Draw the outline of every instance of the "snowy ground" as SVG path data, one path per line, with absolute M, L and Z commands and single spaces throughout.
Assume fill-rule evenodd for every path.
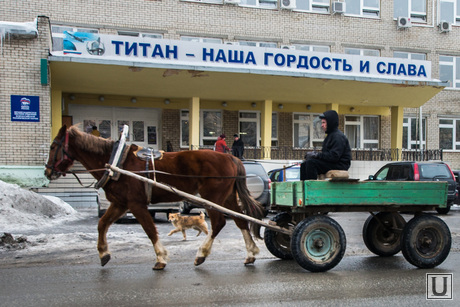
M 98 218 L 96 209 L 76 210 L 66 203 L 55 197 L 45 197 L 13 185 L 0 181 L 0 267 L 13 267 L 37 265 L 99 264 L 97 249 L 97 228 Z M 115 265 L 119 263 L 154 263 L 154 253 L 151 243 L 138 223 L 130 224 L 113 224 L 109 230 L 108 235 L 109 248 L 112 253 L 112 261 L 107 265 Z M 204 239 L 203 234 L 197 237 L 194 230 L 187 230 L 187 241 L 182 241 L 182 233 L 166 236 L 174 227 L 168 222 L 165 215 L 161 213 L 155 217 L 155 223 L 160 235 L 160 239 L 169 252 L 171 265 L 175 262 L 188 262 L 192 265 L 198 248 Z M 246 255 L 243 239 L 232 220 L 227 219 L 227 225 L 216 239 L 209 259 L 218 260 L 239 259 L 243 262 Z M 329 216 L 337 220 L 344 230 L 347 236 L 346 256 L 361 255 L 371 255 L 362 241 L 362 226 L 369 213 L 331 213 Z M 450 214 L 445 216 L 439 216 L 449 225 L 452 235 L 452 252 L 460 252 L 460 207 L 454 206 Z M 275 258 L 266 249 L 263 241 L 255 241 L 260 249 L 259 259 L 266 258 Z M 404 215 L 406 221 L 412 217 Z
M 96 209 L 75 210 L 71 206 L 57 198 L 40 195 L 10 184 L 0 181 L 0 266 L 26 266 L 30 265 L 99 263 L 97 248 L 97 228 L 98 218 Z M 112 259 L 110 263 L 122 262 L 127 263 L 137 263 L 141 262 L 154 263 L 154 253 L 152 245 L 139 224 L 135 223 L 128 224 L 113 224 L 109 230 L 108 236 L 109 249 L 112 253 Z M 170 254 L 170 263 L 177 261 L 187 261 L 192 265 L 199 246 L 205 238 L 202 233 L 198 238 L 194 230 L 187 230 L 187 241 L 182 241 L 182 233 L 166 236 L 174 227 L 168 222 L 165 214 L 159 213 L 155 219 L 155 223 L 160 234 L 160 239 Z M 234 222 L 230 221 L 215 241 L 213 249 L 213 255 L 217 259 L 233 258 L 238 257 L 243 262 L 246 255 L 243 239 L 240 232 L 235 230 Z M 261 249 L 260 257 L 273 257 L 263 248 L 263 242 L 259 241 L 258 245 Z

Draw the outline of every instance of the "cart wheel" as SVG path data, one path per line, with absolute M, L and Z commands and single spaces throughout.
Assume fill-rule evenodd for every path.
M 292 259 L 291 246 L 290 248 L 291 237 L 288 235 L 266 228 L 265 227 L 264 237 L 264 241 L 267 248 L 271 254 L 281 259 Z M 292 221 L 292 216 L 285 212 L 278 214 L 274 217 L 271 220 L 277 223 L 278 226 L 288 229 L 292 229 L 295 225 Z
M 346 248 L 346 240 L 344 231 L 338 223 L 330 217 L 322 215 L 318 215 L 308 217 L 298 224 L 294 230 L 291 242 L 291 250 L 294 258 L 303 268 L 312 272 L 320 272 L 329 270 L 336 266 L 342 259 Z
M 415 217 L 408 222 L 403 231 L 402 235 L 401 244 L 402 252 L 407 261 L 413 265 L 420 268 L 432 268 L 437 266 L 443 262 L 447 257 L 450 251 L 452 240 L 450 230 L 444 221 L 435 216 L 427 215 L 421 215 Z
M 373 216 L 369 216 L 363 227 L 363 240 L 368 249 L 374 254 L 385 257 L 392 256 L 398 253 L 401 249 L 401 245 L 400 240 L 402 231 L 406 223 L 403 217 L 397 212 L 389 213 L 391 212 L 381 212 Z

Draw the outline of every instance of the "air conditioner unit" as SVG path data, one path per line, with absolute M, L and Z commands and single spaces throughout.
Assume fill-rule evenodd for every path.
M 236 5 L 241 3 L 241 0 L 224 0 L 224 3 L 227 4 L 231 4 Z
M 441 32 L 450 32 L 452 29 L 452 24 L 449 22 L 445 21 L 441 21 L 439 24 L 439 28 Z
M 344 14 L 346 11 L 346 4 L 345 2 L 333 1 L 332 4 L 332 10 L 333 14 Z
M 280 8 L 284 9 L 288 9 L 292 10 L 296 8 L 296 0 L 280 0 Z
M 296 49 L 295 46 L 289 45 L 281 45 L 281 49 L 285 49 L 294 50 Z
M 411 22 L 409 17 L 398 17 L 397 20 L 397 27 L 400 28 L 410 28 L 411 26 Z

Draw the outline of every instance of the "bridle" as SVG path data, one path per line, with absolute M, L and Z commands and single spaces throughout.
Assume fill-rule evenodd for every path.
M 50 166 L 48 163 L 45 167 L 51 169 L 53 175 L 54 174 L 62 174 L 64 177 L 66 174 L 66 170 L 62 171 L 58 167 L 65 162 L 69 162 L 69 165 L 72 165 L 75 159 L 68 153 L 69 141 L 69 133 L 67 130 L 65 135 L 60 141 L 54 140 L 52 144 L 57 144 L 58 146 L 56 150 L 55 151 L 53 161 Z M 61 152 L 61 158 L 59 161 L 57 158 L 58 152 Z

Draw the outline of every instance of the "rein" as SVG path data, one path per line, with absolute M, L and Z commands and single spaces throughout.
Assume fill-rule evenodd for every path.
M 200 178 L 221 179 L 242 179 L 256 177 L 256 175 L 244 176 L 203 176 L 191 175 L 173 174 L 161 171 L 155 170 L 148 170 L 150 171 L 144 170 L 146 171 L 129 171 L 136 174 L 142 174 L 149 173 L 160 174 L 170 176 L 180 177 L 193 178 Z M 78 178 L 75 173 L 88 173 L 101 171 L 105 171 L 108 169 L 106 168 L 99 168 L 101 169 L 96 169 L 81 171 L 71 171 L 61 172 L 64 173 L 72 174 Z

